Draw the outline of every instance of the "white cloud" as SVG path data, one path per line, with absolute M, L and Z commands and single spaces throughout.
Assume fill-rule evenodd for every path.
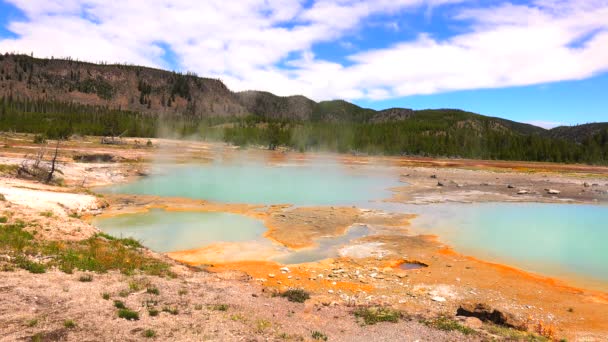
M 345 36 L 356 34 L 365 19 L 373 15 L 390 15 L 412 8 L 425 9 L 465 0 L 319 0 L 307 7 L 304 0 L 244 0 L 236 1 L 214 0 L 150 0 L 145 2 L 130 0 L 117 1 L 97 0 L 9 0 L 26 13 L 27 21 L 10 23 L 9 29 L 17 33 L 18 38 L 0 40 L 0 51 L 34 52 L 36 56 L 69 56 L 84 60 L 134 63 L 167 68 L 159 42 L 167 44 L 175 54 L 183 70 L 191 70 L 205 76 L 222 78 L 234 90 L 255 89 L 268 90 L 281 95 L 302 94 L 315 98 L 380 99 L 455 90 L 525 85 L 586 78 L 608 69 L 608 0 L 537 0 L 530 6 L 506 4 L 488 8 L 461 6 L 452 19 L 473 24 L 472 30 L 445 40 L 438 40 L 421 32 L 418 38 L 371 51 L 358 50 L 348 57 L 349 65 L 318 59 L 312 53 L 314 44 L 324 42 L 346 45 Z

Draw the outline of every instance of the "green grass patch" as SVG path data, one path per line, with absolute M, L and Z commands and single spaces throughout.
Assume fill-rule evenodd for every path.
M 128 320 L 139 320 L 139 314 L 136 312 L 126 308 L 122 308 L 124 309 L 119 309 L 118 313 L 118 317 L 121 318 Z
M 36 319 L 30 319 L 32 320 L 28 320 L 26 324 L 29 327 L 34 327 L 38 324 L 38 320 Z
M 53 217 L 53 212 L 51 211 L 43 211 L 45 212 L 40 212 L 40 216 L 51 218 L 49 217 Z
M 18 267 L 26 270 L 30 272 L 31 273 L 38 274 L 45 273 L 46 271 L 46 266 L 43 264 L 36 262 L 30 260 L 25 257 L 20 255 L 15 259 L 15 263 Z
M 8 218 L 5 216 L 1 216 L 0 219 L 0 223 L 6 223 L 8 222 Z
M 108 293 L 102 293 L 102 298 L 105 300 L 109 300 L 110 298 L 110 294 Z
M 515 329 L 497 325 L 488 323 L 484 327 L 485 330 L 495 335 L 501 336 L 507 340 L 512 341 L 517 341 L 540 342 L 547 342 L 551 341 L 551 339 L 529 332 L 517 330 Z
M 391 322 L 395 323 L 398 322 L 402 314 L 398 311 L 388 307 L 360 307 L 354 311 L 355 317 L 363 320 L 364 325 L 372 325 L 381 322 Z
M 465 326 L 456 321 L 451 319 L 447 317 L 440 317 L 435 319 L 429 320 L 424 320 L 423 323 L 428 326 L 439 330 L 446 331 L 457 331 L 465 335 L 475 334 L 476 332 L 475 330 Z
M 288 299 L 288 301 L 300 303 L 303 303 L 310 298 L 310 297 L 309 293 L 302 289 L 288 289 L 280 294 L 280 296 Z
M 138 248 L 142 246 L 134 239 L 119 239 L 99 234 L 88 239 L 80 241 L 37 241 L 32 234 L 25 230 L 26 224 L 22 222 L 17 223 L 0 226 L 0 253 L 9 255 L 13 257 L 15 266 L 25 269 L 33 273 L 44 273 L 47 267 L 56 267 L 66 273 L 71 273 L 75 270 L 88 271 L 102 273 L 112 270 L 117 270 L 124 274 L 129 275 L 139 272 L 150 275 L 174 277 L 168 264 L 157 259 L 147 256 Z M 42 264 L 30 260 L 29 256 L 42 256 L 48 257 L 48 261 Z

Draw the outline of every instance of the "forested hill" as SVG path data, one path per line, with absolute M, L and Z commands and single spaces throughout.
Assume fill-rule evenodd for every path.
M 280 145 L 299 150 L 327 150 L 343 152 L 544 161 L 608 164 L 608 123 L 555 128 L 548 130 L 531 125 L 454 109 L 417 110 L 394 108 L 378 111 L 361 107 L 343 100 L 316 102 L 302 96 L 282 97 L 259 91 L 232 92 L 219 80 L 137 66 L 93 64 L 68 60 L 38 59 L 23 55 L 0 54 L 0 131 L 11 131 L 39 133 L 51 138 L 57 137 L 66 138 L 73 134 L 104 135 L 157 136 L 166 132 L 184 135 L 196 135 L 208 139 L 218 139 L 240 145 L 255 144 L 274 148 Z

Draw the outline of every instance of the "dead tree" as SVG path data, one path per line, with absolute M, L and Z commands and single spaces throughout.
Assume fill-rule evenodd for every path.
M 41 147 L 36 153 L 35 155 L 26 155 L 17 171 L 17 175 L 18 177 L 34 179 L 46 183 L 50 183 L 53 179 L 55 173 L 62 173 L 58 168 L 58 153 L 60 145 L 60 141 L 57 141 L 52 159 L 49 162 L 45 161 L 45 156 L 47 151 L 46 146 Z

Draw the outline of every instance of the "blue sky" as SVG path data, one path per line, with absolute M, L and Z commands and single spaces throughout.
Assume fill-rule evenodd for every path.
M 145 7 L 136 2 L 95 0 L 0 0 L 0 51 L 32 53 L 40 57 L 68 57 L 95 62 L 125 62 L 181 71 L 194 71 L 200 75 L 222 79 L 233 90 L 260 89 L 283 95 L 303 94 L 316 100 L 342 98 L 375 110 L 390 107 L 427 108 L 457 108 L 545 126 L 608 121 L 608 37 L 608 0 L 532 0 L 528 1 L 476 0 L 246 0 L 227 2 L 223 0 L 148 0 Z

